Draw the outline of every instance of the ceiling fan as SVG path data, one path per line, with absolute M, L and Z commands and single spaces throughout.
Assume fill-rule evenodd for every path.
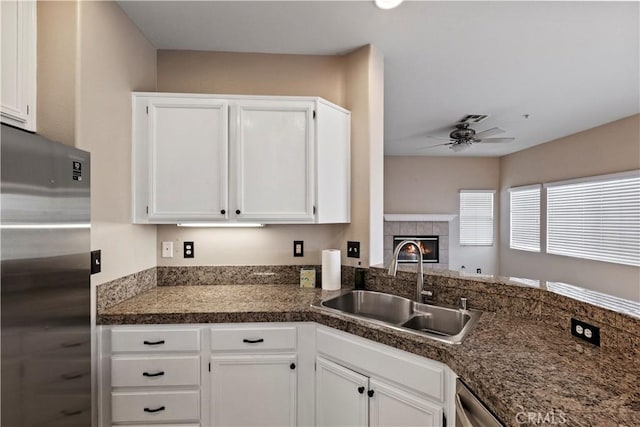
M 448 145 L 454 152 L 457 152 L 465 150 L 475 143 L 508 143 L 513 141 L 516 139 L 511 137 L 503 138 L 488 138 L 491 136 L 506 132 L 499 128 L 495 127 L 484 131 L 478 132 L 471 128 L 469 123 L 464 121 L 456 124 L 454 129 L 450 133 L 448 138 L 444 138 L 431 135 L 427 138 L 436 139 L 447 139 L 450 141 L 448 142 L 422 148 L 423 149 L 427 149 L 435 147 Z

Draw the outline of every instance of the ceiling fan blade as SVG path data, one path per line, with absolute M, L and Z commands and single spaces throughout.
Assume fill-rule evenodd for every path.
M 474 139 L 481 139 L 502 133 L 506 132 L 505 131 L 497 127 L 493 128 L 479 132 L 474 135 Z
M 429 135 L 425 136 L 429 139 L 442 140 L 450 141 L 451 139 L 449 137 L 445 137 L 433 135 Z
M 482 143 L 507 143 L 512 142 L 516 139 L 515 138 L 507 137 L 503 138 L 491 138 L 483 139 L 478 142 Z
M 450 142 L 446 143 L 438 144 L 434 145 L 425 147 L 417 148 L 417 150 L 424 150 L 441 146 L 450 145 L 454 144 Z

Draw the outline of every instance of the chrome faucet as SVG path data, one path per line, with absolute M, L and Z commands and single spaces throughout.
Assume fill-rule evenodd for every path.
M 422 251 L 419 245 L 416 241 L 406 240 L 399 243 L 395 249 L 388 271 L 388 275 L 397 276 L 398 259 L 400 251 L 407 245 L 413 245 L 416 247 L 418 260 L 417 269 L 417 276 L 416 299 L 417 303 L 422 303 L 422 295 L 424 294 L 423 267 L 423 260 Z

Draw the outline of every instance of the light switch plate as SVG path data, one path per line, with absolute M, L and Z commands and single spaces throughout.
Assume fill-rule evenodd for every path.
M 165 258 L 173 258 L 173 242 L 171 241 L 165 241 L 167 242 L 162 242 L 162 257 Z

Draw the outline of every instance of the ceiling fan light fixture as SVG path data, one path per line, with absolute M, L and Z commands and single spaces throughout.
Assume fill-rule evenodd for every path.
M 459 152 L 464 150 L 468 148 L 472 144 L 465 142 L 459 142 L 461 143 L 456 143 L 450 146 L 450 149 L 454 151 L 455 152 Z
M 379 8 L 385 10 L 387 10 L 395 8 L 399 6 L 403 1 L 404 0 L 375 0 L 375 5 Z

